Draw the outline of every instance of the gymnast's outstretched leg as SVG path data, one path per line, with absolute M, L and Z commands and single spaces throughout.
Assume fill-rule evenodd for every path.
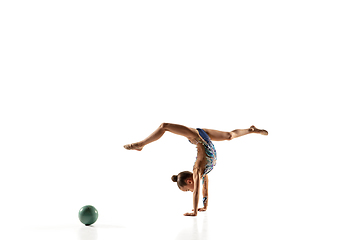
M 141 151 L 144 146 L 161 138 L 166 131 L 172 132 L 172 133 L 186 137 L 190 139 L 195 138 L 198 136 L 198 135 L 195 129 L 186 127 L 186 126 L 176 124 L 166 123 L 162 123 L 153 133 L 143 140 L 139 142 L 130 144 L 124 145 L 124 148 L 128 150 L 136 150 Z
M 218 141 L 231 140 L 235 138 L 239 137 L 252 133 L 256 133 L 264 135 L 268 135 L 268 133 L 266 130 L 258 129 L 254 126 L 254 125 L 247 129 L 237 129 L 230 132 L 227 132 L 209 129 L 203 129 L 208 135 L 212 141 Z
M 172 132 L 172 133 L 186 137 L 190 140 L 199 137 L 196 129 L 187 127 L 182 125 L 167 123 L 162 123 L 154 132 L 142 141 L 130 144 L 124 145 L 124 148 L 128 150 L 136 150 L 141 151 L 144 146 L 161 138 L 166 131 Z M 207 133 L 211 140 L 216 141 L 232 140 L 232 139 L 252 133 L 256 133 L 264 135 L 268 135 L 268 132 L 266 130 L 258 129 L 254 126 L 249 127 L 251 128 L 245 129 L 236 129 L 230 132 L 227 132 L 210 129 L 202 129 Z

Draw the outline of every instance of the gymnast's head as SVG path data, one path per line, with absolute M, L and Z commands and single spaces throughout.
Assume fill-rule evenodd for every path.
M 181 172 L 177 175 L 173 175 L 171 178 L 173 182 L 177 182 L 177 184 L 180 190 L 185 191 L 183 192 L 189 191 L 193 192 L 194 188 L 194 186 L 193 173 L 188 171 L 184 171 L 182 172 Z

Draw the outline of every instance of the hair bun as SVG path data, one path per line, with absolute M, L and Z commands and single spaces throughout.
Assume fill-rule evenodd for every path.
M 179 175 L 173 175 L 171 178 L 173 182 L 177 182 L 178 176 Z

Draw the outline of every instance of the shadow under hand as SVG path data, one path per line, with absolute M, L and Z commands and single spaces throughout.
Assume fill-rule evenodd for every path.
M 198 223 L 197 222 L 198 219 L 195 217 L 192 219 L 193 223 L 191 226 L 188 226 L 182 229 L 179 233 L 176 239 L 179 240 L 185 240 L 183 239 L 190 240 L 195 240 L 199 239 Z
M 197 215 L 199 216 L 193 218 L 192 221 L 193 221 L 190 225 L 183 228 L 179 233 L 176 239 L 179 240 L 185 240 L 183 239 L 190 240 L 207 240 L 208 238 L 208 223 L 207 214 L 202 212 L 202 216 Z M 200 224 L 202 230 L 199 233 L 199 229 L 198 225 Z

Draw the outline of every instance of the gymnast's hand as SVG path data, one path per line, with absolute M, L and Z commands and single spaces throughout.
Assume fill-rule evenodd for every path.
M 184 216 L 197 216 L 197 213 L 191 212 L 193 213 L 185 213 Z
M 207 208 L 205 207 L 201 208 L 199 208 L 198 211 L 202 212 L 207 210 Z

